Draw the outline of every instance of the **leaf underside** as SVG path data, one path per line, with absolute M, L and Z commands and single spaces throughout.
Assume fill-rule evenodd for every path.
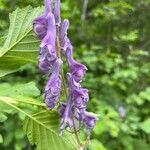
M 23 9 L 18 8 L 11 14 L 10 15 L 10 26 L 9 28 L 7 37 L 4 43 L 4 44 L 0 50 L 0 77 L 16 71 L 22 66 L 28 63 L 37 63 L 38 50 L 39 44 L 39 40 L 37 40 L 32 31 L 32 23 L 33 19 L 37 17 L 40 13 L 41 14 L 42 9 L 40 8 L 33 8 L 29 6 Z

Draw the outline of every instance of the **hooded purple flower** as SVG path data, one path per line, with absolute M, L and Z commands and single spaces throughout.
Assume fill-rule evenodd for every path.
M 79 124 L 84 121 L 83 120 L 82 118 L 83 114 L 80 110 L 82 109 L 82 110 L 86 108 L 86 104 L 89 98 L 88 94 L 88 90 L 80 87 L 80 84 L 75 81 L 74 80 L 73 76 L 69 73 L 68 72 L 67 76 L 69 88 L 69 95 L 68 100 L 66 105 L 62 105 L 59 111 L 60 112 L 60 116 L 62 116 L 61 126 L 61 130 L 66 129 L 64 128 L 69 127 L 71 128 L 73 124 L 73 120 L 71 120 L 75 117 L 79 122 Z
M 83 122 L 87 130 L 89 130 L 93 128 L 95 126 L 97 118 L 95 114 L 93 113 L 88 112 L 84 110 L 83 109 L 81 113 L 82 115 Z
M 39 53 L 39 67 L 41 71 L 45 74 L 51 74 L 54 64 L 56 60 L 56 55 L 54 49 L 49 45 L 46 46 L 42 48 L 40 48 Z
M 41 16 L 41 17 L 36 18 L 33 22 L 33 30 L 37 37 L 41 40 L 45 37 L 47 30 L 47 21 L 46 17 Z
M 67 59 L 67 54 L 66 56 L 67 52 L 67 49 L 71 49 L 72 51 L 73 48 L 71 42 L 67 36 L 64 36 L 64 39 L 61 47 L 63 52 Z
M 72 116 L 73 118 L 72 113 L 72 106 L 71 93 L 69 93 L 69 94 L 66 107 L 65 106 L 65 110 L 61 118 L 60 129 L 62 133 L 64 129 L 68 127 L 71 128 L 73 127 L 73 123 Z
M 81 88 L 80 84 L 75 81 L 74 80 L 73 75 L 68 73 L 69 87 L 71 91 L 72 97 L 73 102 L 75 107 L 79 108 L 77 109 L 85 108 L 87 103 L 89 99 L 88 90 L 84 88 Z
M 48 82 L 45 88 L 45 102 L 46 104 L 50 109 L 54 108 L 57 102 L 60 95 L 61 87 L 61 80 L 59 78 L 59 73 L 62 62 L 60 59 L 57 59 L 55 62 L 52 74 L 49 81 Z
M 56 54 L 55 43 L 56 33 L 55 22 L 53 14 L 48 14 L 47 19 L 48 17 L 48 28 L 46 36 L 44 38 L 41 43 L 39 53 L 39 67 L 41 71 L 45 74 L 50 74 L 55 62 L 56 58 L 57 58 Z
M 88 68 L 84 65 L 79 63 L 73 59 L 72 53 L 72 49 L 67 49 L 66 54 L 67 59 L 70 71 L 70 73 L 71 73 L 73 77 L 76 82 L 80 82 L 85 74 L 85 73 L 87 69 Z
M 89 98 L 88 94 L 88 90 L 83 88 L 79 88 L 81 89 L 78 89 L 74 91 L 73 92 L 73 99 L 75 107 L 82 109 L 80 108 L 86 108 L 86 104 L 87 104 Z
M 47 29 L 47 33 L 43 40 L 42 41 L 40 46 L 43 47 L 46 45 L 50 45 L 54 47 L 55 47 L 56 35 L 56 27 L 54 15 L 51 13 L 50 12 L 47 16 L 48 22 L 47 20 L 48 24 Z
M 33 22 L 33 30 L 38 38 L 41 40 L 44 38 L 47 32 L 48 20 L 50 18 L 47 18 L 48 14 L 51 13 L 52 13 L 52 1 L 50 0 L 45 0 L 45 11 L 43 15 L 44 16 L 40 16 L 36 18 Z

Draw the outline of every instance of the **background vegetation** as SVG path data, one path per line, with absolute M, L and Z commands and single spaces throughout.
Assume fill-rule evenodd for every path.
M 150 150 L 150 94 L 150 49 L 150 0 L 62 0 L 62 6 L 61 4 L 63 18 L 69 18 L 71 26 L 70 25 L 69 35 L 74 46 L 75 58 L 86 64 L 89 70 L 83 83 L 86 87 L 90 89 L 90 102 L 88 106 L 88 109 L 100 115 L 100 119 L 97 123 L 92 133 L 91 142 L 88 149 L 93 150 Z M 33 97 L 39 97 L 40 93 L 44 85 L 42 77 L 38 70 L 37 66 L 33 64 L 28 64 L 15 73 L 6 76 L 0 79 L 0 93 L 14 94 L 16 90 L 20 89 L 25 92 L 27 89 L 26 96 L 30 95 Z M 7 117 L 4 115 L 0 115 L 0 150 L 10 150 L 35 149 L 31 147 L 22 130 L 22 121 L 24 116 L 14 111 L 9 111 Z M 41 6 L 42 4 L 42 0 L 0 0 L 0 33 L 1 37 L 5 37 L 9 24 L 8 14 L 18 7 L 22 8 L 30 5 L 34 7 Z M 26 88 L 20 88 L 22 84 L 29 82 L 31 83 Z M 9 88 L 9 91 L 5 91 L 3 87 Z M 35 83 L 40 90 L 40 91 L 35 87 Z M 1 46 L 3 42 L 1 38 Z M 1 105 L 0 107 L 0 114 L 1 112 Z M 6 123 L 2 121 L 7 120 Z M 31 91 L 29 92 L 29 87 Z

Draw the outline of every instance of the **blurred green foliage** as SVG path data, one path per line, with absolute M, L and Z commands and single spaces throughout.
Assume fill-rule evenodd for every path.
M 91 142 L 88 149 L 93 150 L 150 150 L 150 83 L 150 20 L 150 0 L 87 0 L 87 10 L 85 0 L 62 0 L 62 14 L 63 18 L 69 18 L 71 26 L 70 25 L 69 35 L 74 46 L 75 57 L 80 61 L 85 63 L 89 69 L 83 85 L 90 89 L 90 101 L 88 106 L 89 110 L 93 111 L 100 116 L 95 128 L 92 133 L 91 138 Z M 13 112 L 9 113 L 8 119 L 4 114 L 0 116 L 0 149 L 5 150 L 10 150 L 35 149 L 30 146 L 25 137 L 21 128 L 22 124 L 21 123 L 22 118 L 19 113 Z M 35 81 L 41 90 L 44 84 L 43 79 L 35 65 L 27 65 L 18 72 L 7 76 L 1 79 L 1 85 L 9 86 L 17 83 L 25 83 L 28 81 Z M 7 31 L 9 23 L 7 15 L 18 7 L 24 7 L 28 5 L 35 7 L 42 5 L 42 0 L 0 0 L 0 28 L 0 35 L 4 35 L 4 31 Z M 121 106 L 124 110 L 125 114 L 123 117 L 119 109 Z M 8 121 L 3 123 L 6 119 Z

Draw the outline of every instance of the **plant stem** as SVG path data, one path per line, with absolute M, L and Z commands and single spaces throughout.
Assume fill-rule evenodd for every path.
M 60 58 L 61 58 L 61 51 L 59 42 L 59 38 L 57 34 L 56 39 L 56 47 L 57 57 Z
M 56 46 L 57 56 L 58 58 L 62 58 L 61 53 L 60 43 L 59 38 L 59 26 L 56 26 L 56 33 L 57 31 L 56 36 Z M 65 80 L 64 71 L 62 66 L 61 69 L 61 76 L 63 87 L 65 94 L 67 100 L 67 89 L 66 91 L 67 87 Z
M 74 132 L 77 142 L 79 146 L 79 150 L 83 150 L 83 146 L 80 141 L 77 129 L 76 128 L 75 121 L 72 115 L 73 124 Z

